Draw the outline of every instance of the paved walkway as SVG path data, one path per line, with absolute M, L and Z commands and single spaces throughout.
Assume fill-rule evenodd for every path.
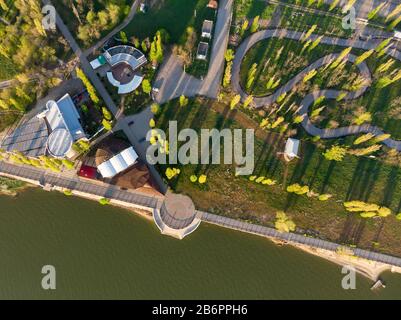
M 155 86 L 159 87 L 160 89 L 155 100 L 159 103 L 163 103 L 183 95 L 187 97 L 192 97 L 199 95 L 213 98 L 217 98 L 219 91 L 221 81 L 224 71 L 224 57 L 228 43 L 232 12 L 233 0 L 223 0 L 219 2 L 218 16 L 214 33 L 214 38 L 208 73 L 206 77 L 202 80 L 196 78 L 184 72 L 183 68 L 183 64 L 180 58 L 172 54 L 167 55 L 165 61 L 161 67 L 155 82 Z
M 310 135 L 319 136 L 324 139 L 335 138 L 363 133 L 371 133 L 375 135 L 380 135 L 384 133 L 380 128 L 369 124 L 358 126 L 351 126 L 333 129 L 321 129 L 312 124 L 308 115 L 309 108 L 313 103 L 317 97 L 324 95 L 327 99 L 334 99 L 338 97 L 342 91 L 334 90 L 319 90 L 307 95 L 301 103 L 300 115 L 305 117 L 302 123 L 303 127 Z M 276 37 L 279 38 L 285 38 L 299 41 L 305 33 L 296 31 L 283 29 L 274 29 L 272 30 L 264 30 L 253 34 L 243 41 L 237 50 L 233 65 L 232 76 L 232 85 L 234 90 L 240 94 L 244 101 L 249 95 L 244 91 L 240 84 L 240 70 L 242 61 L 249 50 L 259 41 Z M 310 71 L 329 64 L 338 57 L 338 54 L 330 54 L 311 64 L 283 86 L 277 89 L 275 93 L 269 96 L 261 97 L 254 97 L 255 108 L 259 108 L 273 104 L 281 94 L 291 91 L 297 83 L 301 82 L 306 74 Z M 347 39 L 330 37 L 324 36 L 321 41 L 322 44 L 334 45 L 344 47 L 351 47 L 366 50 L 375 49 L 382 40 L 374 40 L 364 41 L 353 39 Z M 371 75 L 366 63 L 361 63 L 358 67 L 363 77 L 371 83 Z M 357 91 L 348 93 L 344 100 L 351 100 L 360 97 L 369 87 L 364 87 Z M 401 151 L 401 141 L 390 139 L 381 142 L 389 147 Z M 401 61 L 401 53 L 395 49 L 392 49 L 387 53 L 394 58 Z M 356 57 L 350 53 L 346 59 L 351 62 L 354 62 Z M 313 33 L 309 38 L 313 41 L 320 36 Z
M 58 187 L 75 191 L 91 194 L 109 199 L 117 200 L 130 203 L 151 209 L 157 208 L 158 201 L 164 198 L 154 197 L 130 190 L 128 191 L 122 190 L 117 186 L 101 183 L 80 178 L 75 175 L 49 173 L 49 171 L 28 166 L 19 165 L 2 162 L 0 162 L 0 173 L 8 175 L 17 176 L 22 178 L 40 182 L 43 186 L 47 184 Z
M 270 237 L 281 240 L 306 245 L 317 248 L 333 251 L 335 252 L 341 245 L 331 242 L 301 235 L 293 233 L 279 232 L 275 229 L 245 222 L 205 212 L 198 212 L 202 220 L 210 223 L 241 231 L 258 235 Z M 356 248 L 351 248 L 355 255 L 355 256 L 396 266 L 401 267 L 401 258 Z

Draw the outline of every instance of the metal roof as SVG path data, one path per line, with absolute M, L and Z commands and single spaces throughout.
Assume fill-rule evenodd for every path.
M 111 178 L 124 171 L 136 163 L 138 156 L 133 147 L 131 147 L 124 150 L 120 153 L 109 160 L 99 165 L 98 168 L 99 171 L 104 178 Z

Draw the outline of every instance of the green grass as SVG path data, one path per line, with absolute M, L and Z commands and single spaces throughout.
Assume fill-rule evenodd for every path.
M 283 142 L 280 137 L 273 133 L 267 133 L 263 136 L 258 130 L 255 145 L 255 175 L 276 179 L 279 185 L 270 187 L 250 182 L 247 177 L 235 177 L 233 165 L 191 165 L 181 166 L 181 174 L 169 183 L 175 191 L 189 195 L 194 201 L 197 208 L 218 214 L 271 226 L 277 210 L 285 210 L 305 232 L 322 238 L 341 242 L 356 243 L 369 249 L 382 223 L 378 220 L 363 220 L 356 217 L 350 220 L 340 201 L 351 199 L 358 199 L 388 206 L 397 214 L 401 210 L 401 185 L 398 178 L 401 173 L 400 167 L 387 166 L 380 162 L 369 159 L 349 156 L 341 163 L 326 161 L 322 155 L 322 150 L 307 141 L 303 141 L 301 159 L 290 163 L 287 169 L 287 184 L 298 183 L 309 185 L 314 192 L 334 194 L 333 199 L 323 202 L 304 196 L 293 196 L 283 190 L 284 177 L 287 167 L 276 153 L 283 151 Z M 157 127 L 167 130 L 169 120 L 177 120 L 179 128 L 191 128 L 198 131 L 202 128 L 226 128 L 257 127 L 257 124 L 247 121 L 245 116 L 237 111 L 230 111 L 225 106 L 206 100 L 191 100 L 187 107 L 179 107 L 178 101 L 172 101 L 163 106 L 157 120 Z M 386 222 L 380 234 L 381 251 L 401 255 L 398 240 L 401 234 L 401 225 L 391 216 Z M 208 175 L 208 182 L 204 185 L 194 184 L 188 179 L 193 174 L 197 175 L 204 174 Z M 363 234 L 358 236 L 346 232 L 348 227 L 356 230 L 363 224 Z M 159 166 L 160 171 L 163 175 L 167 166 Z M 217 113 L 212 109 L 218 109 L 224 113 Z
M 0 80 L 5 80 L 12 79 L 18 72 L 18 71 L 14 63 L 9 59 L 1 55 L 0 56 Z
M 280 24 L 278 25 L 281 27 L 301 31 L 306 31 L 314 25 L 317 25 L 317 28 L 314 33 L 326 35 L 331 36 L 346 37 L 350 37 L 354 32 L 350 29 L 346 29 L 342 28 L 342 18 L 333 17 L 305 12 L 301 10 L 297 10 L 292 8 L 286 7 L 282 8 Z
M 249 70 L 254 63 L 258 63 L 256 77 L 253 86 L 245 91 L 256 96 L 264 96 L 272 93 L 291 79 L 311 63 L 330 53 L 340 52 L 345 48 L 320 44 L 309 53 L 307 51 L 301 52 L 303 45 L 300 41 L 273 38 L 258 42 L 254 47 L 249 50 L 243 61 L 240 72 L 241 86 L 245 89 Z M 357 99 L 340 103 L 333 100 L 324 102 L 328 106 L 322 114 L 323 118 L 317 125 L 322 128 L 328 128 L 331 121 L 335 121 L 341 126 L 349 126 L 354 118 L 353 113 L 362 107 L 373 115 L 372 124 L 377 125 L 396 139 L 401 139 L 401 118 L 400 114 L 401 106 L 401 101 L 397 104 L 399 93 L 401 89 L 401 80 L 381 89 L 376 86 L 377 80 L 380 76 L 375 74 L 377 67 L 388 60 L 387 55 L 379 58 L 374 55 L 366 61 L 374 77 L 373 82 L 365 94 Z M 359 72 L 355 66 L 348 63 L 344 72 L 330 81 L 328 77 L 319 74 L 311 80 L 311 84 L 323 89 L 331 88 L 336 89 L 344 89 Z M 280 85 L 274 90 L 266 89 L 266 84 L 273 75 L 277 75 L 275 79 L 281 79 Z M 396 60 L 394 64 L 385 74 L 389 74 L 401 68 L 401 62 Z M 294 101 L 299 105 L 303 96 L 294 97 Z M 351 52 L 356 55 L 360 55 L 363 51 L 355 49 Z M 278 53 L 281 48 L 283 49 L 278 57 Z
M 235 0 L 234 5 L 234 13 L 235 21 L 239 21 L 245 19 L 245 18 L 250 19 L 255 17 L 259 15 L 261 19 L 270 19 L 274 10 L 276 5 L 267 4 L 265 1 L 257 0 Z
M 160 5 L 156 5 L 146 13 L 138 12 L 134 20 L 126 27 L 125 31 L 129 37 L 134 36 L 142 40 L 148 37 L 153 37 L 159 29 L 166 29 L 170 36 L 171 43 L 182 44 L 185 42 L 185 33 L 188 26 L 194 26 L 197 30 L 204 20 L 202 14 L 205 10 L 208 0 L 166 0 Z M 197 18 L 194 17 L 195 9 L 197 12 Z
M 0 177 L 0 186 L 1 188 L 5 188 L 10 191 L 20 189 L 26 186 L 26 183 L 22 181 L 18 180 L 11 179 L 3 177 Z
M 285 84 L 305 68 L 312 63 L 328 54 L 333 53 L 340 52 L 345 48 L 320 44 L 311 51 L 306 50 L 302 51 L 304 43 L 296 40 L 272 38 L 271 39 L 263 40 L 259 42 L 248 51 L 242 63 L 240 73 L 240 81 L 241 85 L 247 92 L 256 96 L 265 96 L 273 93 L 278 88 Z M 254 63 L 257 63 L 257 70 L 255 80 L 250 89 L 246 88 L 248 73 Z M 275 89 L 268 89 L 266 86 L 268 82 L 274 75 L 276 80 L 281 79 L 280 85 Z M 347 69 L 348 73 L 357 72 L 356 67 L 352 67 L 348 64 Z

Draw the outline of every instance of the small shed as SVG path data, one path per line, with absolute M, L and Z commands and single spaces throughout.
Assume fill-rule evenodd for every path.
M 295 158 L 299 158 L 300 141 L 296 139 L 290 138 L 289 138 L 286 143 L 284 155 L 284 156 L 288 162 L 294 159 Z
M 212 37 L 213 25 L 213 21 L 209 20 L 204 20 L 202 28 L 202 32 L 201 34 L 202 38 L 206 38 L 211 39 Z
M 104 56 L 102 55 L 100 56 L 94 60 L 90 62 L 91 65 L 94 70 L 98 69 L 98 68 L 107 63 L 107 62 Z
M 197 59 L 200 60 L 207 60 L 207 57 L 209 48 L 209 44 L 205 42 L 200 42 L 198 46 L 197 53 Z

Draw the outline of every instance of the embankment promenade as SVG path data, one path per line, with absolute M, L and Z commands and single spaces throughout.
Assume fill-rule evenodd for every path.
M 279 232 L 275 229 L 201 211 L 197 211 L 197 215 L 202 221 L 235 230 L 269 238 L 274 241 L 292 245 L 310 253 L 324 258 L 341 265 L 352 265 L 363 275 L 376 280 L 381 272 L 388 270 L 394 272 L 401 273 L 401 258 L 357 248 L 350 248 L 354 254 L 347 256 L 337 253 L 343 245 L 294 233 Z M 42 169 L 0 161 L 0 176 L 21 180 L 34 185 L 42 187 L 46 190 L 70 190 L 72 194 L 85 198 L 96 200 L 103 198 L 110 199 L 111 204 L 135 210 L 147 211 L 152 214 L 164 200 L 163 196 L 157 197 L 129 190 L 122 190 L 116 186 L 81 178 L 75 175 L 62 173 L 51 173 Z

